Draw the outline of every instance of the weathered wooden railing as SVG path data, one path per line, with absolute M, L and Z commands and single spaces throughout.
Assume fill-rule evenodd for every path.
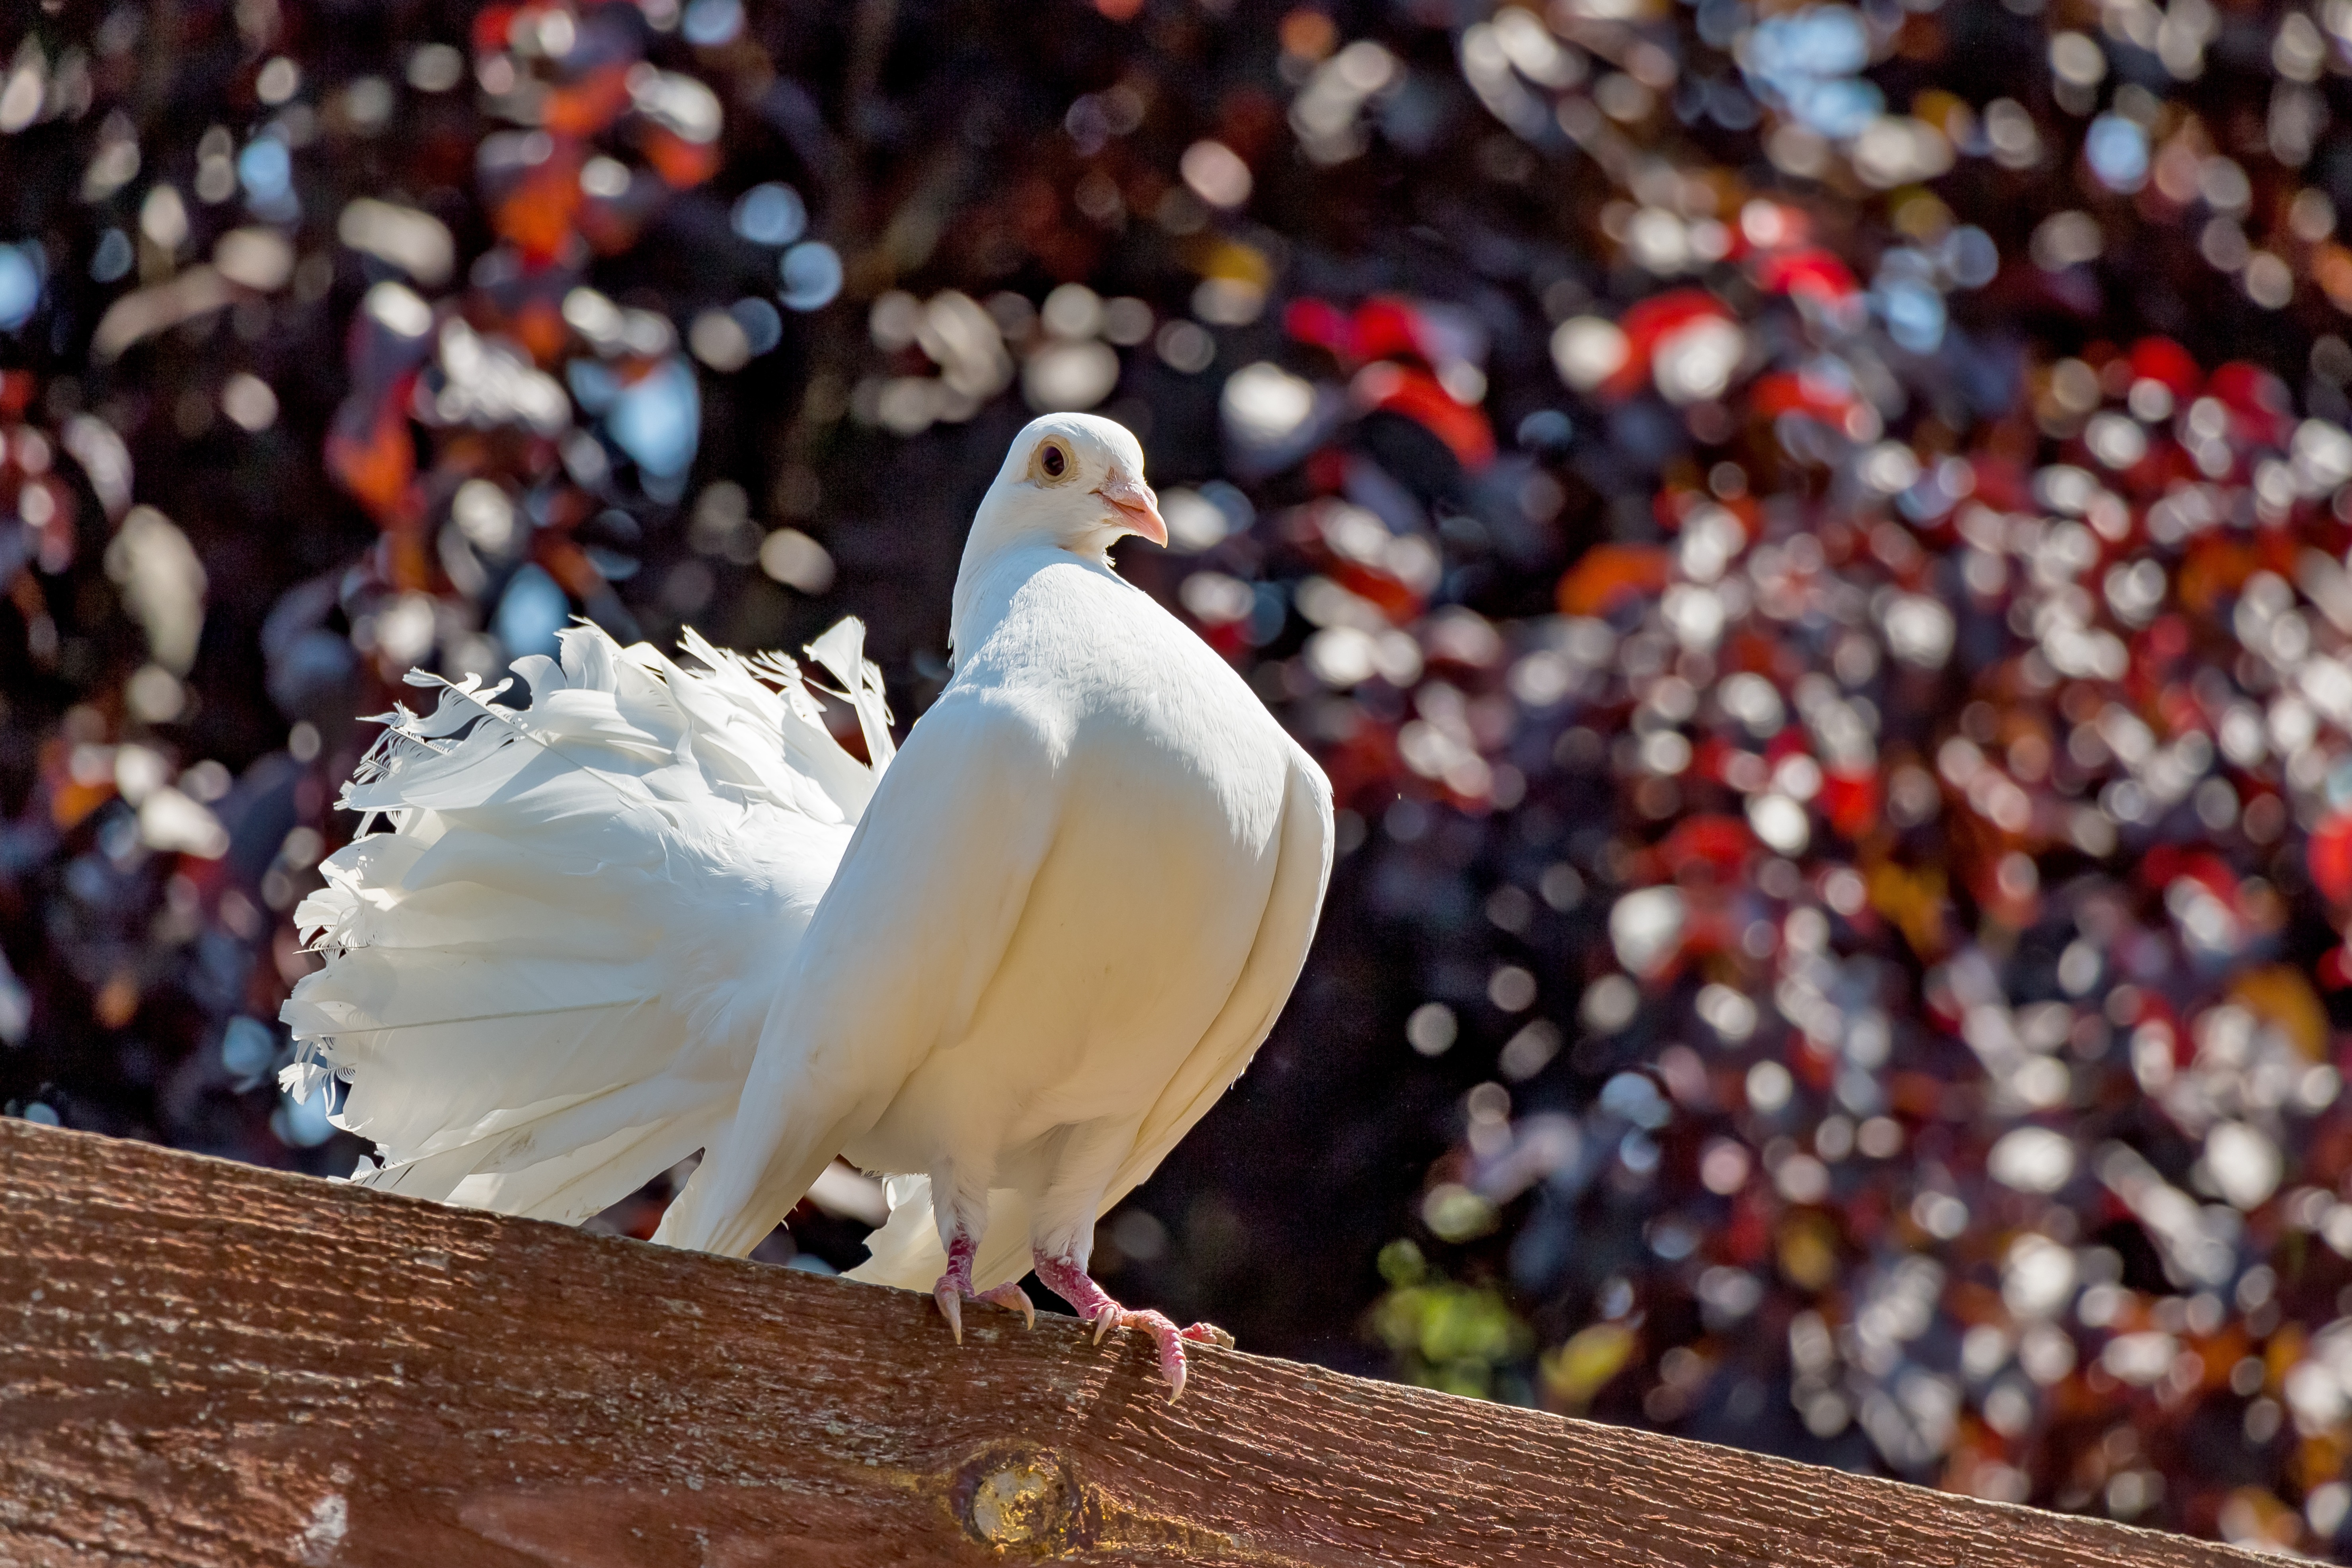
M 1074 1319 L 1044 1317 L 1033 1332 L 988 1310 L 968 1313 L 965 1346 L 952 1346 L 927 1298 L 487 1215 L 14 1121 L 0 1122 L 0 1563 L 561 1565 L 700 1568 L 1059 1560 L 1144 1563 L 1923 1565 L 2253 1564 L 2231 1549 L 1349 1377 L 1241 1353 L 1203 1351 L 1183 1402 L 1169 1405 L 1138 1335 L 1095 1346 Z

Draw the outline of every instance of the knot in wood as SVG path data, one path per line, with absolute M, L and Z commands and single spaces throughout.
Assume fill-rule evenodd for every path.
M 1046 1449 L 1013 1449 L 988 1454 L 966 1468 L 962 1512 L 967 1528 L 980 1541 L 995 1547 L 1053 1548 L 1068 1531 L 1076 1491 L 1061 1458 Z

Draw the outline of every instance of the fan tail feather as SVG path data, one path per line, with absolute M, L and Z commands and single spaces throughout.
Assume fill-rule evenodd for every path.
M 651 1175 L 674 1166 L 708 1143 L 726 1120 L 727 1104 L 713 1104 L 694 1114 L 683 1114 L 622 1130 L 565 1155 L 546 1159 L 520 1172 L 471 1175 L 452 1191 L 449 1201 L 520 1216 L 572 1224 L 590 1218 L 642 1187 Z
M 791 957 L 862 812 L 877 772 L 835 742 L 796 663 L 772 655 L 749 661 L 687 634 L 688 668 L 583 624 L 562 634 L 561 658 L 516 660 L 532 697 L 527 709 L 495 702 L 506 689 L 411 674 L 411 684 L 439 689 L 432 712 L 395 711 L 345 788 L 343 805 L 366 812 L 362 836 L 321 865 L 328 884 L 302 901 L 297 927 L 325 966 L 302 978 L 281 1013 L 299 1047 L 281 1080 L 299 1099 L 342 1086 L 333 1121 L 377 1145 L 353 1179 L 374 1187 L 536 1217 L 583 1220 L 706 1144 L 727 1125 Z M 827 637 L 856 657 L 864 632 L 853 621 Z

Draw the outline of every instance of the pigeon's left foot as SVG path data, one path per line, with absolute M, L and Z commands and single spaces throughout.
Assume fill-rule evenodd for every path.
M 1034 1308 L 1017 1283 L 1008 1282 L 982 1292 L 972 1287 L 971 1269 L 976 1243 L 970 1238 L 958 1236 L 949 1249 L 949 1268 L 935 1285 L 934 1296 L 958 1345 L 961 1342 L 961 1302 L 966 1300 L 982 1301 L 1022 1314 L 1026 1327 L 1034 1328 Z
M 1076 1309 L 1080 1316 L 1093 1323 L 1097 1344 L 1112 1328 L 1135 1328 L 1150 1333 L 1157 1348 L 1160 1374 L 1171 1387 L 1171 1404 L 1180 1398 L 1187 1382 L 1188 1363 L 1183 1347 L 1186 1342 L 1232 1348 L 1235 1340 L 1227 1331 L 1204 1322 L 1180 1329 L 1160 1311 L 1128 1310 L 1107 1295 L 1080 1265 L 1072 1260 L 1050 1258 L 1040 1254 L 1034 1258 L 1034 1267 L 1041 1281 Z

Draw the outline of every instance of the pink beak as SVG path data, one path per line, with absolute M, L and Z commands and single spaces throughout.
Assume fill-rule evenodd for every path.
M 1166 525 L 1158 509 L 1156 494 L 1149 485 L 1127 473 L 1123 468 L 1115 468 L 1095 492 L 1109 504 L 1128 530 L 1164 548 L 1169 543 Z

